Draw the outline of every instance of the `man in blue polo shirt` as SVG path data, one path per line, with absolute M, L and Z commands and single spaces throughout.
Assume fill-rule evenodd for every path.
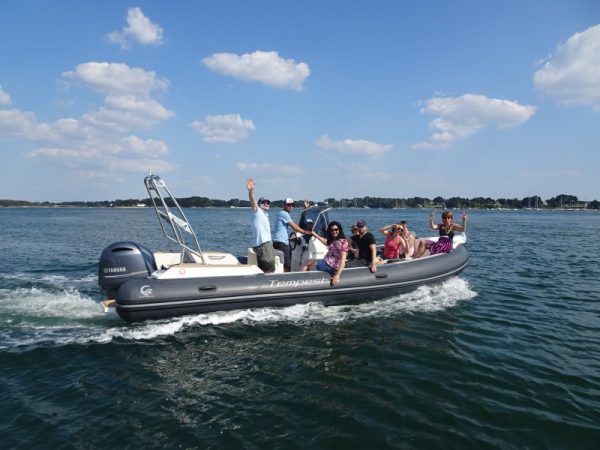
M 271 273 L 275 271 L 275 254 L 272 241 L 269 221 L 268 216 L 268 212 L 270 208 L 270 201 L 262 196 L 257 203 L 254 194 L 255 182 L 252 178 L 248 178 L 246 182 L 246 186 L 248 190 L 250 204 L 254 213 L 252 225 L 253 239 L 253 249 L 257 256 L 257 262 L 260 269 L 267 273 Z
M 276 219 L 274 232 L 273 235 L 273 248 L 280 250 L 284 253 L 284 271 L 289 273 L 291 266 L 291 251 L 289 245 L 288 230 L 288 226 L 292 228 L 293 230 L 302 234 L 307 234 L 307 232 L 300 227 L 291 219 L 290 212 L 294 205 L 294 201 L 290 198 L 286 198 L 283 203 L 282 211 L 279 212 Z

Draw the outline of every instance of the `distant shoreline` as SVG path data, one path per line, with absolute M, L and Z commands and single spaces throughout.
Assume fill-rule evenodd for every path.
M 572 195 L 562 194 L 545 200 L 536 195 L 519 199 L 481 197 L 469 198 L 458 197 L 444 198 L 440 196 L 431 199 L 422 197 L 398 198 L 368 197 L 345 199 L 325 198 L 322 202 L 306 199 L 310 204 L 345 209 L 402 209 L 411 208 L 434 209 L 454 209 L 541 210 L 555 209 L 560 210 L 573 210 L 600 209 L 600 202 L 596 200 L 590 201 L 583 201 Z M 19 200 L 0 199 L 0 207 L 41 208 L 70 208 L 87 207 L 110 208 L 141 208 L 153 206 L 151 198 L 142 199 L 119 199 L 111 201 L 96 201 L 34 202 Z M 223 200 L 197 196 L 176 198 L 180 206 L 184 208 L 251 208 L 249 200 L 237 199 Z M 281 208 L 283 200 L 271 200 L 271 208 Z M 300 207 L 301 201 L 297 201 L 297 206 Z
M 475 210 L 498 211 L 504 212 L 519 211 L 539 212 L 548 211 L 577 212 L 584 212 L 588 211 L 599 212 L 600 208 L 548 208 L 550 207 L 536 209 L 528 208 L 491 208 L 476 206 L 461 208 L 446 208 L 432 207 L 380 208 L 350 208 L 332 207 L 332 209 L 341 210 L 358 210 L 363 211 L 366 209 L 371 209 L 375 211 L 383 209 L 388 210 L 423 210 L 423 211 L 448 209 L 446 210 Z M 8 206 L 0 205 L 0 209 L 136 209 L 140 210 L 145 209 L 152 209 L 152 206 L 93 206 L 71 205 L 22 205 Z M 190 206 L 183 209 L 221 209 L 225 210 L 238 209 L 252 209 L 248 206 L 235 207 L 223 206 Z

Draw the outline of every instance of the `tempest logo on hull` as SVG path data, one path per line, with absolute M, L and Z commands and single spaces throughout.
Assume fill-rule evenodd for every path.
M 309 286 L 314 286 L 324 284 L 329 284 L 330 280 L 326 278 L 320 278 L 322 279 L 310 280 L 292 280 L 280 281 L 272 280 L 270 283 L 270 287 L 284 287 L 295 288 Z

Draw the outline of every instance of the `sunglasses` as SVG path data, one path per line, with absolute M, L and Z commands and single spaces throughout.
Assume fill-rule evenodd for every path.
M 339 232 L 339 228 L 330 228 L 330 231 L 333 232 Z

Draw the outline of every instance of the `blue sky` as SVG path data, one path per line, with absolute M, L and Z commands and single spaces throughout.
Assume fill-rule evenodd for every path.
M 600 199 L 600 4 L 597 0 L 417 1 L 148 1 L 54 1 L 0 1 L 0 110 L 1 198 L 37 201 L 103 200 L 146 197 L 142 180 L 149 170 L 162 176 L 178 197 L 197 195 L 220 199 L 246 198 L 245 178 L 254 176 L 259 195 L 314 199 L 372 196 L 399 197 L 551 197 L 565 192 L 585 200 Z

